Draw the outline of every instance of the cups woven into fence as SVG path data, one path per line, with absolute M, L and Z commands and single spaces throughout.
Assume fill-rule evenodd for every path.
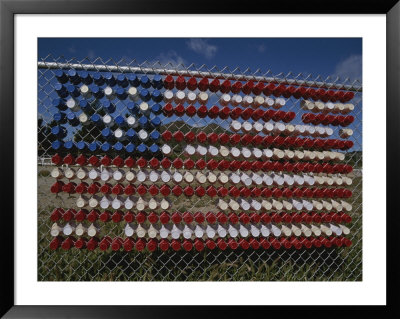
M 38 280 L 362 280 L 361 222 L 362 146 L 361 128 L 362 100 L 360 83 L 348 80 L 266 72 L 212 67 L 182 66 L 96 59 L 79 61 L 47 56 L 38 63 L 38 208 L 38 244 Z M 334 237 L 343 238 L 338 243 Z

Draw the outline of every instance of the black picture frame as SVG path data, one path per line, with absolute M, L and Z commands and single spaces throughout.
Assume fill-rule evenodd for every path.
M 123 318 L 134 317 L 138 318 L 161 317 L 185 317 L 226 316 L 230 313 L 234 316 L 246 317 L 250 314 L 255 317 L 257 310 L 266 315 L 265 309 L 259 307 L 250 309 L 234 307 L 221 307 L 209 309 L 208 307 L 193 307 L 112 306 L 15 306 L 14 273 L 14 202 L 8 199 L 14 198 L 14 133 L 14 111 L 14 18 L 16 14 L 150 14 L 185 13 L 183 14 L 263 13 L 268 14 L 272 13 L 357 14 L 385 14 L 387 19 L 387 109 L 387 257 L 387 307 L 346 307 L 340 306 L 321 309 L 325 316 L 346 317 L 364 315 L 387 317 L 399 317 L 396 290 L 399 286 L 399 278 L 395 258 L 399 242 L 395 229 L 399 225 L 396 199 L 399 173 L 399 157 L 398 136 L 400 136 L 400 79 L 399 75 L 400 69 L 400 5 L 398 1 L 357 0 L 347 1 L 343 0 L 279 1 L 266 1 L 260 2 L 248 1 L 244 4 L 223 1 L 219 2 L 205 0 L 200 3 L 187 1 L 140 0 L 136 1 L 112 0 L 84 0 L 76 1 L 58 0 L 48 1 L 0 0 L 0 112 L 1 150 L 6 150 L 7 156 L 0 156 L 1 180 L 7 181 L 7 185 L 0 194 L 3 200 L 2 211 L 2 223 L 9 226 L 2 229 L 1 274 L 1 303 L 0 314 L 6 318 L 112 318 Z M 316 310 L 298 306 L 285 308 L 285 316 L 301 316 Z M 268 315 L 282 315 L 282 309 L 278 307 L 269 307 Z

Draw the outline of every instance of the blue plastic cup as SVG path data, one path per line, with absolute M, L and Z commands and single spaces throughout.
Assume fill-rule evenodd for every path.
M 145 116 L 141 116 L 139 119 L 139 125 L 143 128 L 145 129 L 149 127 L 149 122 L 147 117 Z
M 122 100 L 126 100 L 127 96 L 127 94 L 125 90 L 121 87 L 117 88 L 115 92 L 118 99 Z
M 125 151 L 129 153 L 133 153 L 135 150 L 135 145 L 131 143 L 127 144 L 125 147 Z
M 147 147 L 146 145 L 142 143 L 143 144 L 140 144 L 137 148 L 138 153 L 143 155 L 144 154 L 147 152 Z
M 154 89 L 158 89 L 158 90 L 162 88 L 163 87 L 163 83 L 162 76 L 158 74 L 154 75 L 152 82 L 152 85 Z
M 102 126 L 103 124 L 103 122 L 101 116 L 98 114 L 96 113 L 92 115 L 90 119 L 92 123 L 96 125 L 97 126 Z
M 116 108 L 116 107 L 113 103 L 108 100 L 106 100 L 102 102 L 102 107 L 105 111 L 106 112 L 110 114 L 115 112 Z
M 68 151 L 70 151 L 74 150 L 75 146 L 74 142 L 72 141 L 67 141 L 65 142 L 64 143 L 64 148 Z
M 58 110 L 63 111 L 67 109 L 67 107 L 65 101 L 66 100 L 60 99 L 55 99 L 52 101 L 52 105 L 58 109 Z
M 142 89 L 139 94 L 140 97 L 142 101 L 146 101 L 146 102 L 150 100 L 151 96 L 149 91 L 146 89 Z
M 126 88 L 129 84 L 129 83 L 125 75 L 123 74 L 119 74 L 117 77 L 117 84 L 123 88 Z
M 137 103 L 133 102 L 130 102 L 127 104 L 127 108 L 130 113 L 134 114 L 138 114 L 139 112 L 139 107 Z
M 96 99 L 102 99 L 104 96 L 104 91 L 101 87 L 97 86 L 93 86 L 91 90 L 93 95 Z
M 53 141 L 51 145 L 52 149 L 56 150 L 60 150 L 62 146 L 62 141 L 56 140 L 54 141 Z
M 68 83 L 68 78 L 64 71 L 60 69 L 56 69 L 54 73 L 56 78 L 60 83 L 65 84 L 67 81 Z
M 51 133 L 59 138 L 63 138 L 66 137 L 67 133 L 67 131 L 65 127 L 59 126 L 55 126 L 51 128 Z
M 158 103 L 162 101 L 163 99 L 163 97 L 160 92 L 161 91 L 155 90 L 152 92 L 152 96 L 151 97 L 154 102 Z
M 149 78 L 145 75 L 143 75 L 140 79 L 140 85 L 144 88 L 149 88 L 151 86 L 151 82 Z
M 153 106 L 152 104 L 151 111 L 152 113 L 157 115 L 160 114 L 162 109 L 160 104 L 154 104 Z
M 152 144 L 149 148 L 150 153 L 154 155 L 158 153 L 159 153 L 160 149 L 158 145 L 154 144 Z
M 71 97 L 77 97 L 81 94 L 80 93 L 76 86 L 74 85 L 67 85 L 67 89 L 68 93 Z
M 72 84 L 77 85 L 82 82 L 81 81 L 81 80 L 76 70 L 72 69 L 71 69 L 67 72 L 69 80 Z
M 155 127 L 159 127 L 161 125 L 161 121 L 159 117 L 154 117 L 151 121 L 152 126 Z
M 59 113 L 55 113 L 53 117 L 54 121 L 55 121 L 59 124 L 63 124 L 67 123 L 66 114 L 61 112 L 57 112 Z
M 113 149 L 116 151 L 122 151 L 124 148 L 123 144 L 120 142 L 118 142 L 113 145 Z
M 67 120 L 70 125 L 74 126 L 78 126 L 79 124 L 79 120 L 74 113 L 68 113 L 67 116 Z
M 80 141 L 76 143 L 76 147 L 77 149 L 82 151 L 83 149 L 84 151 L 87 145 L 84 141 Z
M 101 135 L 106 139 L 111 139 L 113 137 L 113 133 L 111 129 L 107 127 L 105 128 L 101 131 Z
M 153 131 L 150 135 L 150 139 L 156 142 L 157 141 L 159 140 L 161 136 L 159 132 L 157 131 Z
M 101 146 L 101 150 L 105 152 L 108 152 L 111 148 L 111 144 L 110 144 L 107 142 L 103 143 Z
M 94 152 L 100 149 L 100 145 L 99 142 L 96 141 L 91 143 L 88 146 L 89 150 L 92 152 Z
M 112 86 L 112 87 L 116 85 L 116 80 L 113 74 L 109 72 L 105 74 L 104 75 L 105 83 L 110 86 Z
M 91 108 L 91 105 L 86 101 L 88 100 L 80 100 L 79 103 L 79 107 L 83 110 L 81 111 L 88 112 L 92 110 Z
M 63 84 L 59 83 L 56 83 L 54 87 L 57 94 L 60 98 L 66 98 L 68 96 L 68 92 L 66 88 Z
M 92 75 L 94 83 L 99 86 L 100 86 L 104 85 L 105 81 L 105 80 L 101 73 L 97 72 Z
M 115 117 L 114 122 L 115 120 L 116 125 L 118 125 L 120 127 L 126 127 L 127 124 L 125 118 L 123 116 L 119 115 L 120 116 Z
M 131 86 L 138 87 L 140 84 L 140 82 L 138 78 L 135 74 L 128 74 L 127 76 L 128 82 L 129 82 Z
M 128 140 L 130 140 L 134 142 L 137 142 L 138 141 L 138 137 L 137 132 L 133 129 L 131 128 L 126 131 L 125 136 L 126 136 Z
M 90 75 L 87 71 L 84 70 L 79 73 L 80 79 L 81 77 L 81 82 L 87 85 L 90 85 L 93 81 L 92 77 Z

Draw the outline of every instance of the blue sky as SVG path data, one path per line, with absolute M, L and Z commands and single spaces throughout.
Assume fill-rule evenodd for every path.
M 293 72 L 294 74 L 303 73 L 315 76 L 320 75 L 324 78 L 331 76 L 338 76 L 343 79 L 347 77 L 353 80 L 361 78 L 362 38 L 223 38 L 193 39 L 185 38 L 39 38 L 39 59 L 51 54 L 55 56 L 63 56 L 67 59 L 76 58 L 80 60 L 86 57 L 93 59 L 97 57 L 104 59 L 112 58 L 116 60 L 123 59 L 130 60 L 135 59 L 140 63 L 144 61 L 159 61 L 163 64 L 169 63 L 189 65 L 193 62 L 197 67 L 205 63 L 209 68 L 215 65 L 219 68 L 228 67 L 232 70 L 238 66 L 242 71 L 249 67 L 253 72 L 259 69 L 263 72 L 270 70 L 275 74 Z
M 321 76 L 318 80 L 330 82 L 339 77 L 338 82 L 344 82 L 346 78 L 351 79 L 350 83 L 362 77 L 362 38 L 356 38 L 39 38 L 38 43 L 38 59 L 41 60 L 51 53 L 50 61 L 61 56 L 72 62 L 90 63 L 84 58 L 89 58 L 92 64 L 99 64 L 110 59 L 115 60 L 106 63 L 113 64 L 122 59 L 126 60 L 117 64 L 123 65 L 135 59 L 137 63 L 158 61 L 163 65 L 171 64 L 188 66 L 193 64 L 198 68 L 205 64 L 209 70 L 215 65 L 220 71 L 227 66 L 231 71 L 237 68 L 241 69 L 237 73 L 250 69 L 249 74 L 260 70 L 259 76 L 269 70 L 275 75 L 294 77 L 300 73 L 304 76 L 312 75 L 307 79 L 311 80 Z M 360 107 L 357 113 L 356 121 L 349 127 L 360 132 L 362 127 Z M 50 99 L 43 99 L 42 107 L 47 109 Z M 354 141 L 361 143 L 361 136 L 350 138 Z M 168 119 L 164 119 L 164 123 L 176 120 L 176 116 Z M 192 123 L 193 119 L 183 119 Z M 204 120 L 200 120 L 201 124 L 205 125 Z M 96 60 L 99 56 L 103 61 Z M 355 103 L 360 102 L 360 96 Z M 217 123 L 223 125 L 227 123 Z

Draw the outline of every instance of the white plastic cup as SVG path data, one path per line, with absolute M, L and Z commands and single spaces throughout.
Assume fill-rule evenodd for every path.
M 230 95 L 226 94 L 222 94 L 219 100 L 219 101 L 222 106 L 226 106 L 230 103 L 231 99 Z
M 164 93 L 164 102 L 168 103 L 172 102 L 172 101 L 174 97 L 174 95 L 172 91 L 168 90 L 167 89 Z

